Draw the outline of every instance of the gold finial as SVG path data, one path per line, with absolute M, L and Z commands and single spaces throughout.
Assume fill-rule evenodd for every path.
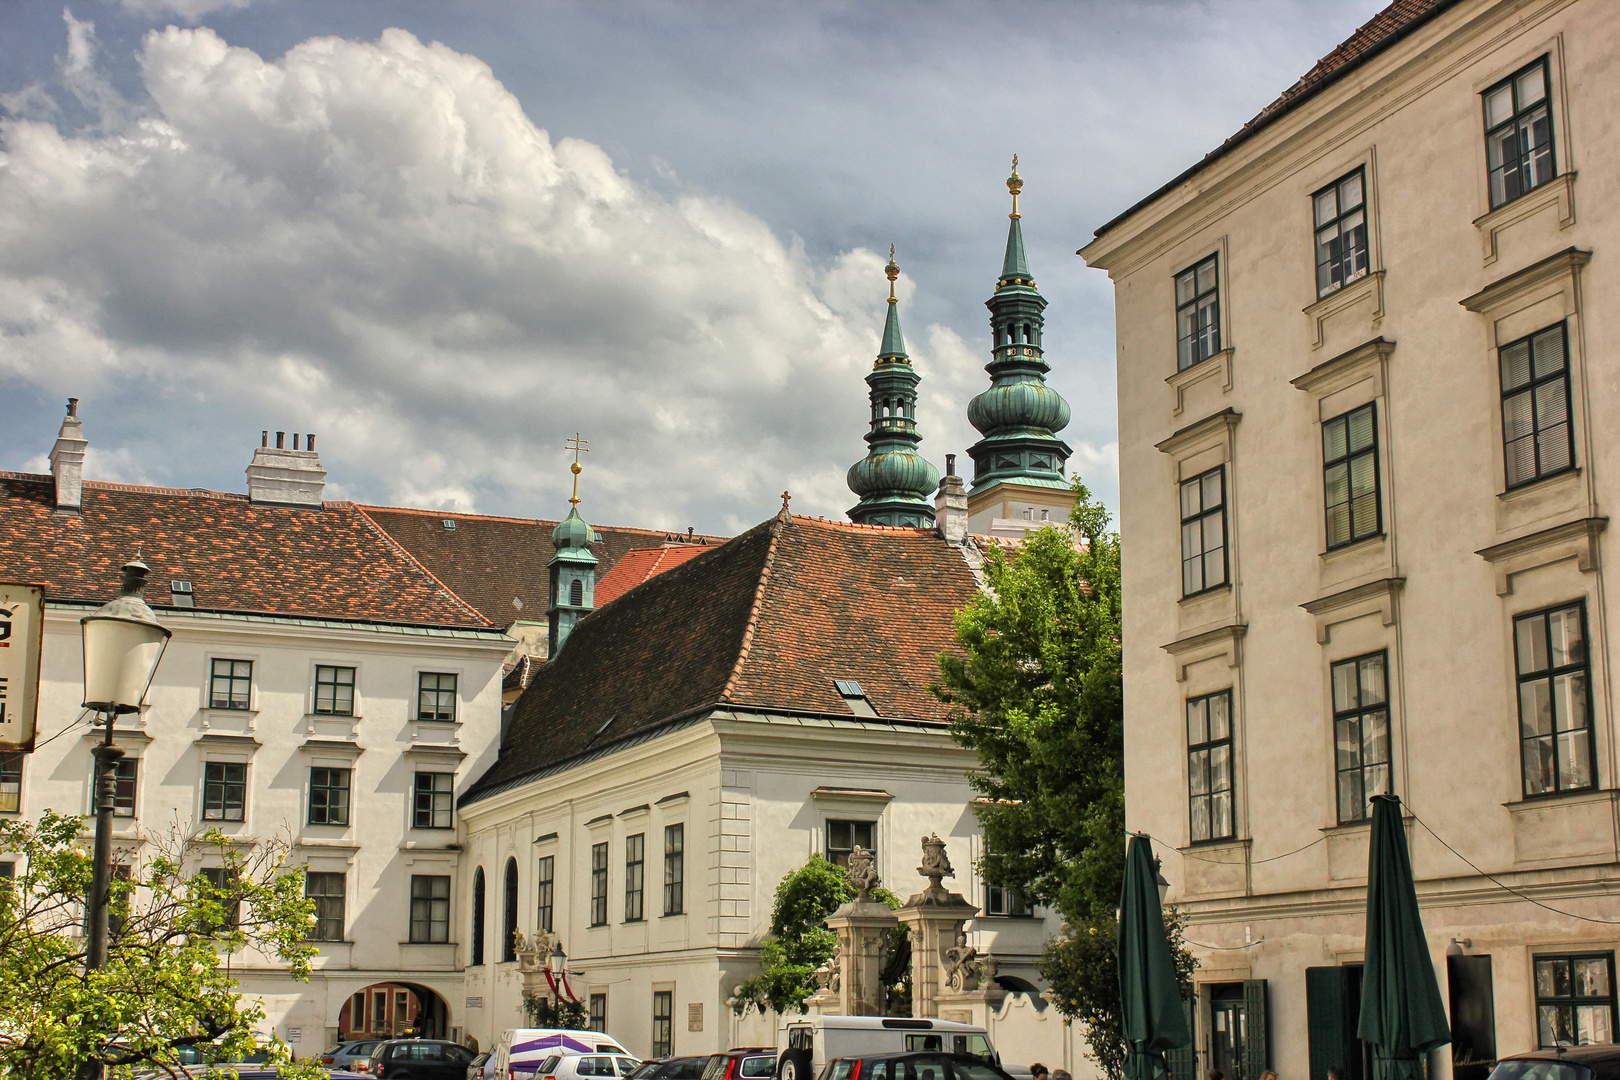
M 1018 158 L 1016 153 L 1013 157 L 1011 174 L 1006 182 L 1008 189 L 1012 196 L 1012 211 L 1009 218 L 1016 220 L 1021 216 L 1018 210 L 1018 199 L 1023 182 L 1018 173 Z
M 885 272 L 890 284 L 890 290 L 889 303 L 896 303 L 895 283 L 899 275 L 899 268 L 895 260 L 895 245 L 891 243 L 890 258 L 885 268 Z
M 581 500 L 578 496 L 578 477 L 582 470 L 579 459 L 580 452 L 589 452 L 588 441 L 582 439 L 580 433 L 576 432 L 574 436 L 565 441 L 565 449 L 572 449 L 576 456 L 570 467 L 573 477 L 573 494 L 569 501 L 576 508 Z

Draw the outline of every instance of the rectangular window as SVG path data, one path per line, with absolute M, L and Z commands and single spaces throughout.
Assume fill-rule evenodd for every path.
M 664 916 L 684 914 L 684 824 L 671 824 L 664 828 Z
M 245 660 L 213 659 L 211 665 L 210 690 L 210 708 L 217 709 L 247 710 L 250 706 L 251 679 L 253 662 Z
M 1548 60 L 1544 56 L 1482 94 L 1486 134 L 1491 208 L 1500 206 L 1552 180 L 1556 175 L 1549 93 Z
M 314 710 L 315 714 L 350 716 L 354 715 L 354 668 L 318 665 L 316 669 Z
M 308 823 L 312 825 L 332 825 L 345 826 L 349 824 L 351 769 L 342 768 L 311 767 L 310 772 L 310 787 L 308 813 Z
M 240 922 L 240 898 L 236 894 L 237 890 L 236 873 L 231 867 L 216 867 L 201 869 L 201 875 L 210 887 L 210 898 L 221 905 L 224 910 L 223 922 L 216 927 L 216 931 L 235 929 Z
M 20 813 L 23 766 L 25 755 L 21 753 L 0 753 L 0 812 Z
M 539 929 L 549 932 L 553 931 L 555 876 L 555 856 L 543 856 L 538 861 L 537 885 L 538 889 L 537 922 Z
M 448 942 L 450 877 L 437 875 L 413 875 L 411 879 L 410 943 L 443 943 Z
M 1366 218 L 1364 172 L 1360 168 L 1313 195 L 1316 256 L 1316 280 L 1319 298 L 1324 297 L 1368 272 L 1368 242 Z
M 1389 728 L 1386 655 L 1383 651 L 1333 664 L 1331 674 L 1335 729 L 1338 817 L 1341 824 L 1367 820 L 1370 815 L 1368 800 L 1374 795 L 1389 791 L 1391 754 Z
M 876 859 L 876 845 L 875 841 L 876 823 L 868 821 L 828 820 L 826 824 L 826 859 L 846 868 L 853 849 L 858 846 L 872 853 Z
M 1025 901 L 1017 890 L 993 885 L 985 885 L 985 912 L 986 916 L 1009 917 L 1027 917 L 1033 914 L 1031 906 Z
M 244 821 L 247 765 L 243 763 L 217 762 L 206 762 L 205 766 L 203 800 L 203 821 Z
M 589 1021 L 591 1030 L 597 1032 L 605 1032 L 607 1027 L 607 993 L 591 993 L 589 997 Z
M 1379 535 L 1381 531 L 1381 507 L 1375 402 L 1368 404 L 1323 423 L 1323 450 L 1327 548 L 1331 550 Z
M 645 834 L 634 834 L 626 837 L 626 849 L 624 921 L 642 921 L 644 912 L 645 845 Z
M 1595 751 L 1589 687 L 1588 655 L 1584 602 L 1576 603 L 1515 618 L 1515 650 L 1517 667 L 1523 789 L 1526 796 L 1589 788 L 1595 785 Z
M 423 829 L 452 829 L 452 803 L 454 774 L 445 773 L 416 772 L 414 782 L 413 827 Z
M 306 872 L 306 897 L 314 901 L 315 907 L 314 914 L 316 921 L 309 936 L 310 940 L 335 942 L 344 940 L 346 875 L 340 872 Z
M 424 673 L 419 674 L 419 695 L 417 719 L 425 721 L 455 721 L 456 715 L 457 675 L 452 673 Z
M 115 762 L 113 771 L 114 789 L 114 817 L 136 817 L 136 801 L 138 766 L 139 759 L 127 756 Z
M 666 1057 L 672 1055 L 673 1029 L 673 991 L 653 991 L 652 1053 L 653 1057 Z
M 1501 380 L 1506 481 L 1510 488 L 1561 472 L 1574 466 L 1571 422 L 1571 396 L 1567 352 L 1566 324 L 1561 323 L 1499 348 Z
M 608 921 L 607 907 L 608 875 L 608 842 L 592 844 L 591 856 L 590 926 L 604 926 Z
M 1180 484 L 1183 596 L 1190 596 L 1227 584 L 1227 559 L 1224 466 L 1219 466 Z
M 1544 1048 L 1572 1045 L 1608 1044 L 1614 1042 L 1615 972 L 1613 952 L 1553 956 L 1535 956 L 1534 963 L 1539 1045 Z
M 1197 842 L 1232 838 L 1235 834 L 1232 749 L 1231 694 L 1229 690 L 1188 700 L 1186 704 L 1191 840 Z
M 1175 276 L 1176 315 L 1178 342 L 1178 370 L 1183 370 L 1221 351 L 1217 264 L 1217 256 L 1211 256 Z

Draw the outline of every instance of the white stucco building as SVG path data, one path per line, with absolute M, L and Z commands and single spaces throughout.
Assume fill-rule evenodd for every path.
M 1199 956 L 1198 1067 L 1254 1080 L 1263 1068 L 1320 1080 L 1333 1063 L 1369 1076 L 1355 1031 L 1364 933 L 1369 795 L 1389 791 L 1406 806 L 1418 898 L 1457 1040 L 1432 1060 L 1435 1075 L 1482 1076 L 1494 1057 L 1560 1041 L 1613 1041 L 1616 1004 L 1617 754 L 1607 573 L 1616 442 L 1608 427 L 1620 389 L 1608 254 L 1620 8 L 1600 0 L 1403 0 L 1382 11 L 1219 149 L 1102 228 L 1081 254 L 1115 282 L 1122 503 L 1127 824 L 1152 833 Z

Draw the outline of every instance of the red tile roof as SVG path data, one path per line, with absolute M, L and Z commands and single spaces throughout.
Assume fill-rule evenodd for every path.
M 517 704 L 496 764 L 474 784 L 463 801 L 473 801 L 567 760 L 651 733 L 717 707 L 854 717 L 833 680 L 857 680 L 880 718 L 900 722 L 944 722 L 947 710 L 931 693 L 940 652 L 955 648 L 953 617 L 976 592 L 974 577 L 959 552 L 931 530 L 864 526 L 812 518 L 778 516 L 649 580 L 580 620 L 556 657 L 541 667 Z
M 86 482 L 80 514 L 56 513 L 53 483 L 49 475 L 0 473 L 0 579 L 43 583 L 49 599 L 105 602 L 118 594 L 119 568 L 138 551 L 152 570 L 148 601 L 156 608 L 168 603 L 170 580 L 190 581 L 197 608 L 345 620 L 487 628 L 491 623 L 444 585 L 350 503 L 328 502 L 320 509 L 257 505 L 235 494 Z
M 1229 152 L 1279 118 L 1457 3 L 1460 0 L 1394 0 L 1311 68 L 1306 74 L 1214 150 L 1205 155 L 1200 161 L 1097 229 L 1094 235 L 1101 236 L 1134 214 Z
M 557 521 L 361 505 L 359 509 L 424 566 L 495 625 L 505 628 L 518 620 L 544 622 L 550 605 L 548 563 L 556 551 L 550 537 Z M 598 557 L 598 605 L 602 604 L 599 584 L 627 553 L 638 548 L 658 547 L 676 538 L 662 531 L 610 526 L 594 526 L 603 540 L 592 549 Z M 694 535 L 696 543 L 722 544 L 726 537 Z M 444 521 L 454 521 L 455 529 L 444 528 Z
M 705 545 L 686 543 L 676 543 L 632 550 L 626 553 L 607 574 L 599 577 L 595 589 L 596 607 L 604 606 L 648 579 L 685 562 L 707 550 Z

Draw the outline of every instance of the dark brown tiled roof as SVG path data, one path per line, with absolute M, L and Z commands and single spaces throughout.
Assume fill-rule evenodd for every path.
M 953 615 L 975 594 L 975 581 L 960 553 L 929 530 L 862 526 L 803 517 L 775 518 L 648 581 L 582 619 L 556 657 L 543 666 L 518 702 L 497 762 L 469 791 L 468 802 L 563 762 L 660 729 L 720 705 L 801 714 L 854 715 L 834 687 L 834 679 L 858 680 L 880 718 L 909 722 L 943 722 L 946 710 L 928 690 L 936 675 L 938 654 L 954 647 Z
M 678 543 L 635 549 L 627 552 L 607 574 L 599 576 L 595 590 L 596 607 L 604 606 L 648 579 L 675 567 L 704 552 L 707 548 L 700 544 Z
M 167 603 L 169 581 L 191 581 L 197 608 L 308 617 L 446 626 L 489 627 L 488 621 L 443 585 L 348 502 L 327 502 L 321 510 L 252 504 L 242 495 L 85 482 L 81 514 L 56 514 L 51 477 L 0 472 L 0 579 L 44 583 L 49 599 L 105 602 L 118 594 L 119 568 L 138 551 L 152 570 L 147 600 L 156 607 Z
M 548 563 L 556 552 L 550 536 L 557 523 L 553 520 L 502 517 L 363 505 L 360 509 L 425 567 L 496 625 L 505 628 L 519 619 L 543 623 L 550 605 Z M 632 549 L 660 546 L 674 538 L 661 531 L 596 525 L 603 540 L 592 549 L 598 558 L 598 582 Z M 720 544 L 726 538 L 700 536 L 693 539 Z M 444 528 L 445 520 L 455 521 L 455 529 Z
M 1299 80 L 1235 133 L 1197 163 L 1097 229 L 1094 235 L 1101 236 L 1141 209 L 1217 160 L 1273 122 L 1455 4 L 1459 0 L 1394 0 L 1315 65 Z

